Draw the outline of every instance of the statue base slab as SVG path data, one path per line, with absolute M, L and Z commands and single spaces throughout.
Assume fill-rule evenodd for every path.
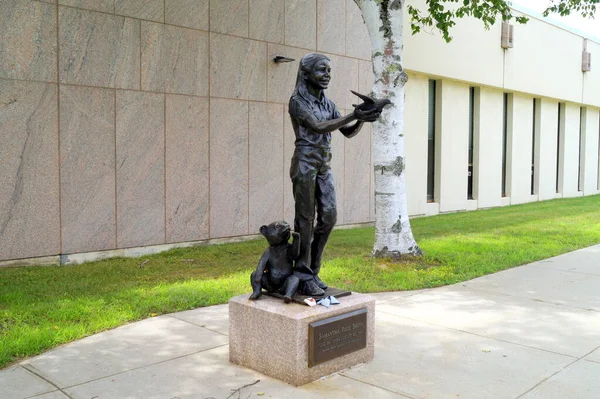
M 363 294 L 354 293 L 339 299 L 340 304 L 328 307 L 285 304 L 279 299 L 264 295 L 259 300 L 248 300 L 249 294 L 234 297 L 229 302 L 229 328 L 230 358 L 231 362 L 257 371 L 295 386 L 300 386 L 331 374 L 372 360 L 374 356 L 374 339 L 375 301 L 373 297 Z

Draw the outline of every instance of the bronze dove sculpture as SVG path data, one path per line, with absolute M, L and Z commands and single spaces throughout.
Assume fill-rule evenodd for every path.
M 375 99 L 371 97 L 358 93 L 352 90 L 350 90 L 353 94 L 357 96 L 364 101 L 363 103 L 356 105 L 353 104 L 353 106 L 361 111 L 369 111 L 373 109 L 376 109 L 378 113 L 381 113 L 382 109 L 386 106 L 391 104 L 391 101 L 388 99 Z

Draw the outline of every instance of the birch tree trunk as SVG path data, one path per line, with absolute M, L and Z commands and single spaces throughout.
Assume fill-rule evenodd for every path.
M 421 255 L 422 253 L 413 236 L 408 215 L 405 174 L 404 121 L 404 113 L 405 95 L 404 86 L 409 78 L 402 68 L 403 24 L 404 0 L 354 0 L 360 9 L 369 33 L 372 49 L 372 58 L 375 81 L 372 93 L 375 98 L 389 98 L 393 104 L 385 108 L 379 120 L 373 124 L 373 159 L 375 178 L 375 198 L 376 234 L 373 255 L 397 257 L 403 254 Z

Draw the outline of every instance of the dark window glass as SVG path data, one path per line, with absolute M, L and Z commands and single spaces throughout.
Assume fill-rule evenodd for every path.
M 428 202 L 434 202 L 434 191 L 435 187 L 434 183 L 435 179 L 435 126 L 436 120 L 435 116 L 436 110 L 436 80 L 429 80 L 429 95 L 428 118 L 428 141 L 427 176 L 427 198 Z
M 536 142 L 535 138 L 536 134 L 537 117 L 538 99 L 533 99 L 533 112 L 532 135 L 532 144 L 531 167 L 531 187 L 530 191 L 531 195 L 535 195 L 535 146 Z
M 561 136 L 563 112 L 564 112 L 563 103 L 558 103 L 558 115 L 557 138 L 557 147 L 556 170 L 556 193 L 560 193 L 560 166 L 562 153 L 561 148 Z
M 507 192 L 506 188 L 507 184 L 507 153 L 508 131 L 508 93 L 504 93 L 503 104 L 503 127 L 502 150 L 502 197 L 507 197 Z
M 467 199 L 473 199 L 473 173 L 474 151 L 474 114 L 475 88 L 470 86 L 469 97 L 469 136 L 468 159 L 468 172 Z
M 582 157 L 583 153 L 582 149 L 583 139 L 583 127 L 585 115 L 584 108 L 580 107 L 579 131 L 579 144 L 578 167 L 578 191 L 582 191 L 583 181 L 582 183 L 583 177 L 582 170 L 583 166 Z

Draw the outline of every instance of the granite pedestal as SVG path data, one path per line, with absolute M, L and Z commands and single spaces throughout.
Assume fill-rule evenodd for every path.
M 257 301 L 248 300 L 249 294 L 234 297 L 229 302 L 230 338 L 230 361 L 283 381 L 295 386 L 300 386 L 328 375 L 371 360 L 374 356 L 374 339 L 375 299 L 368 295 L 354 293 L 338 300 L 342 303 L 328 307 L 319 306 L 311 307 L 294 303 L 284 304 L 281 300 L 264 295 Z M 309 367 L 309 324 L 356 311 L 367 310 L 366 325 L 366 347 Z

